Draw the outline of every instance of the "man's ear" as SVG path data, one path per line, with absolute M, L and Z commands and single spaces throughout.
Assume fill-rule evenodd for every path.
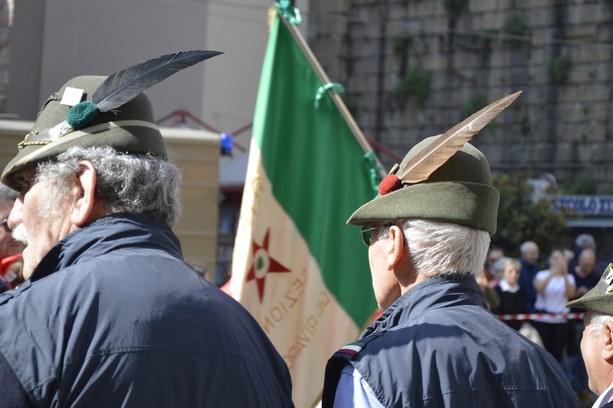
M 78 227 L 81 227 L 90 221 L 91 216 L 95 206 L 96 172 L 91 162 L 84 160 L 78 162 L 81 171 L 77 174 L 75 203 L 72 209 L 71 216 L 71 222 Z
M 613 321 L 605 321 L 602 334 L 604 338 L 604 346 L 602 352 L 603 359 L 609 362 L 613 362 Z
M 404 255 L 406 250 L 405 245 L 405 240 L 403 232 L 401 228 L 395 225 L 389 226 L 389 235 L 388 239 L 386 243 L 387 259 L 388 268 L 391 270 L 400 263 Z

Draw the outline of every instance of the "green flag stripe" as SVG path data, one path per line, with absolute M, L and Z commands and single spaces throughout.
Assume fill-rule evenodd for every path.
M 277 17 L 273 23 L 263 67 L 255 114 L 253 135 L 262 152 L 264 168 L 272 184 L 273 194 L 296 225 L 321 269 L 325 283 L 360 328 L 372 314 L 376 307 L 371 287 L 366 248 L 362 245 L 359 230 L 346 225 L 345 221 L 354 210 L 373 196 L 367 165 L 363 158 L 364 153 L 338 110 L 329 97 L 323 96 L 316 110 L 315 97 L 322 84 L 285 25 Z

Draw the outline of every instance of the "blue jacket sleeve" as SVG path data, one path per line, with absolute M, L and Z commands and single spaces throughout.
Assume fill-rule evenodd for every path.
M 0 408 L 7 408 L 34 407 L 34 406 L 28 397 L 26 392 L 3 355 L 0 352 L 0 381 L 1 387 L 0 387 L 2 398 L 0 398 Z

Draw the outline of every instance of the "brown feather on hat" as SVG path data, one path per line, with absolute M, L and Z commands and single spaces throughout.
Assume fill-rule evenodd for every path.
M 383 180 L 379 188 L 379 195 L 355 211 L 348 220 L 347 224 L 362 225 L 396 219 L 427 219 L 464 225 L 488 231 L 491 235 L 495 233 L 499 196 L 498 192 L 492 185 L 489 163 L 480 151 L 467 142 L 520 95 L 521 91 L 505 97 L 487 106 L 453 127 L 444 134 L 428 138 L 419 143 L 409 151 L 399 166 L 395 166 L 390 175 Z

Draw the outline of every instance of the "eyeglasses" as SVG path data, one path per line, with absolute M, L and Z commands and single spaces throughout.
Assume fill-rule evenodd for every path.
M 362 227 L 361 232 L 363 243 L 368 247 L 370 246 L 372 238 L 372 232 L 376 230 L 389 227 L 395 224 L 386 224 L 384 225 L 377 226 L 371 227 Z
M 0 226 L 8 233 L 12 232 L 8 225 L 8 217 L 7 217 L 0 219 Z

